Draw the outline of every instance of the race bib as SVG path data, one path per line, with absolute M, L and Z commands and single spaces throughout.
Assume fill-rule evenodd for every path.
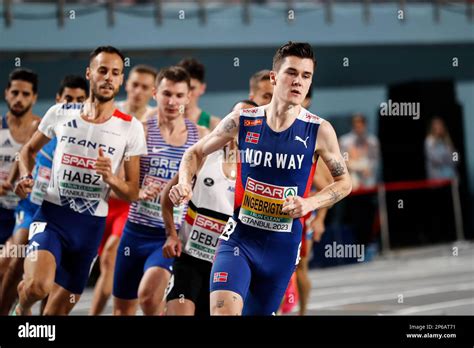
M 32 191 L 30 195 L 30 201 L 35 204 L 40 205 L 42 204 L 46 191 L 50 181 L 51 173 L 51 169 L 43 166 L 39 166 L 34 184 Z
M 226 226 L 226 222 L 197 214 L 190 234 L 185 246 L 185 251 L 190 255 L 206 261 L 213 262 L 219 237 Z
M 0 206 L 6 209 L 12 210 L 16 208 L 20 199 L 13 191 L 8 191 L 5 195 L 1 196 L 0 197 Z M 9 175 L 9 171 L 0 171 L 0 183 L 1 183 L 7 179 Z
M 73 198 L 80 198 L 86 200 L 99 200 L 105 188 L 105 183 L 101 180 L 101 176 L 94 172 L 96 159 L 64 153 L 61 159 L 61 168 L 59 172 L 59 194 L 64 197 Z
M 247 180 L 243 199 L 239 214 L 239 218 L 242 223 L 253 227 L 276 232 L 291 232 L 293 220 L 288 214 L 282 212 L 283 203 L 288 196 L 297 196 L 297 187 L 292 187 L 278 186 L 269 184 L 255 180 L 249 177 Z

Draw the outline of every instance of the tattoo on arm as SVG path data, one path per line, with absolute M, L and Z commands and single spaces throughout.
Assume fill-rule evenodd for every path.
M 233 119 L 228 119 L 223 126 L 224 130 L 224 132 L 229 133 L 235 128 L 237 127 L 237 125 Z
M 221 300 L 217 301 L 217 308 L 221 308 L 224 307 L 224 300 Z
M 327 165 L 333 177 L 341 176 L 341 175 L 345 174 L 345 170 L 343 164 L 342 164 L 336 160 L 332 159 L 328 161 Z
M 331 187 L 329 190 L 328 194 L 331 197 L 320 200 L 320 203 L 326 204 L 326 202 L 329 202 L 333 204 L 339 201 L 339 200 L 343 198 L 343 194 L 335 189 Z
M 329 193 L 331 197 L 331 201 L 335 202 L 339 201 L 342 196 L 342 194 L 334 189 L 335 188 L 330 188 L 330 192 Z

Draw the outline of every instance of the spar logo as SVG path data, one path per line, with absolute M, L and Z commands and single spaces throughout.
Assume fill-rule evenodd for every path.
M 70 154 L 64 153 L 62 157 L 61 163 L 67 165 L 80 168 L 87 169 L 95 169 L 95 167 L 96 159 L 78 156 Z
M 285 199 L 290 196 L 296 196 L 296 191 L 295 189 L 290 187 L 290 188 L 285 189 L 284 193 L 284 197 Z
M 195 225 L 203 228 L 210 231 L 220 234 L 223 230 L 225 227 L 225 223 L 220 223 L 216 221 L 212 220 L 200 215 L 198 215 L 197 219 L 196 217 Z
M 154 186 L 161 192 L 164 187 L 166 186 L 167 182 L 158 178 L 149 175 L 145 175 L 143 182 L 143 187 L 149 186 L 152 185 Z
M 257 181 L 251 178 L 248 178 L 246 189 L 250 192 L 264 196 L 274 198 L 280 199 L 284 199 L 285 190 L 283 187 L 277 186 L 272 185 Z

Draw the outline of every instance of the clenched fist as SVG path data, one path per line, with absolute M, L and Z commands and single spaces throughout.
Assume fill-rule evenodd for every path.
M 192 195 L 192 189 L 191 185 L 187 184 L 181 184 L 177 183 L 179 184 L 173 186 L 170 191 L 169 193 L 169 197 L 175 206 L 178 206 L 191 199 Z
M 295 218 L 299 218 L 306 215 L 309 212 L 313 210 L 310 204 L 307 199 L 297 196 L 288 196 L 283 204 L 282 212 L 288 213 L 290 217 Z

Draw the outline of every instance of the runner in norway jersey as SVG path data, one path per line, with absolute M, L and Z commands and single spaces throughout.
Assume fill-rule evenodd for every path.
M 222 235 L 212 270 L 210 283 L 211 291 L 222 290 L 230 290 L 240 294 L 245 301 L 243 314 L 262 314 L 269 315 L 277 310 L 298 261 L 302 232 L 302 219 L 294 219 L 282 211 L 283 203 L 288 196 L 306 196 L 311 186 L 316 165 L 314 157 L 317 135 L 322 119 L 303 108 L 294 122 L 288 129 L 277 133 L 267 125 L 264 107 L 250 109 L 242 110 L 240 114 L 238 139 L 240 159 L 238 163 L 235 198 L 235 210 Z M 239 250 L 239 257 L 235 257 L 235 250 Z
M 155 199 L 151 201 L 140 200 L 131 204 L 128 218 L 119 247 L 114 278 L 114 284 L 113 293 L 115 297 L 122 299 L 135 299 L 138 295 L 138 288 L 143 275 L 149 267 L 160 267 L 171 272 L 173 259 L 164 258 L 162 254 L 162 247 L 166 240 L 166 235 L 161 210 L 160 195 Z M 171 146 L 163 138 L 160 131 L 158 117 L 153 117 L 146 121 L 148 155 L 140 158 L 140 180 L 142 188 L 151 184 L 159 185 L 160 190 L 177 174 L 182 156 L 187 149 L 199 140 L 198 127 L 191 121 L 184 119 L 188 134 L 186 142 L 183 146 Z M 180 228 L 186 209 L 185 205 L 174 209 L 174 218 L 176 229 Z M 127 246 L 130 250 L 130 255 L 126 255 L 123 251 Z
M 112 160 L 112 172 L 116 173 L 125 156 L 137 156 L 146 153 L 145 139 L 142 125 L 132 117 L 115 110 L 112 117 L 103 123 L 91 124 L 81 117 L 82 104 L 56 104 L 49 109 L 39 125 L 39 131 L 49 138 L 57 138 L 57 144 L 52 166 L 49 185 L 44 196 L 44 201 L 33 219 L 30 229 L 29 244 L 32 249 L 47 250 L 55 256 L 57 266 L 55 282 L 72 293 L 81 294 L 87 281 L 90 265 L 96 254 L 103 232 L 108 208 L 107 201 L 110 188 L 94 170 L 99 148 Z

